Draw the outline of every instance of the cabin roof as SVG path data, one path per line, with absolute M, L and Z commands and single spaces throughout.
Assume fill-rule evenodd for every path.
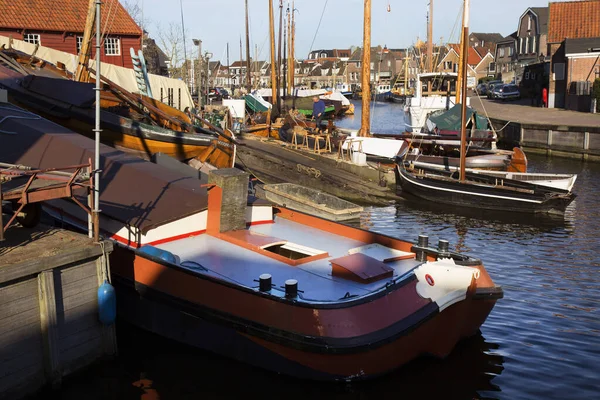
M 71 33 L 83 33 L 87 19 L 89 0 L 63 0 L 59 1 L 39 0 L 16 1 L 12 0 L 0 0 L 0 27 L 40 31 L 51 31 Z M 109 34 L 116 34 L 142 36 L 142 31 L 118 0 L 103 0 L 101 18 L 102 29 Z
M 208 204 L 207 191 L 201 187 L 198 179 L 183 176 L 166 168 L 107 146 L 100 144 L 101 177 L 100 190 L 100 207 L 102 214 L 135 227 L 144 233 L 153 228 L 205 210 Z M 89 159 L 94 159 L 94 141 L 86 137 L 45 119 L 7 119 L 3 128 L 16 133 L 2 140 L 10 145 L 0 146 L 0 158 L 3 162 L 41 168 L 63 167 L 73 165 L 87 163 Z M 23 111 L 13 105 L 0 109 L 0 119 L 10 115 L 22 115 Z

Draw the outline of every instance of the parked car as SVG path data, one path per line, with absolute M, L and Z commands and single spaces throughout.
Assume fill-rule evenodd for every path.
M 487 91 L 487 87 L 486 83 L 479 83 L 475 89 L 475 92 L 480 95 L 485 95 Z
M 493 95 L 493 90 L 495 86 L 502 85 L 504 84 L 503 81 L 499 80 L 495 80 L 493 81 L 488 81 L 487 83 L 486 94 L 489 99 L 494 98 Z
M 517 86 L 513 84 L 506 84 L 502 85 L 496 85 L 494 88 L 493 98 L 502 100 L 519 99 L 520 97 L 520 92 Z
M 214 88 L 210 88 L 208 94 L 208 96 L 209 100 L 214 101 L 220 101 L 223 99 L 227 99 L 231 98 L 227 90 L 221 87 L 216 87 Z

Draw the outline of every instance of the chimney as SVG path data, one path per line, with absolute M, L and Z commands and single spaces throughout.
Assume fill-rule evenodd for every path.
M 229 231 L 244 229 L 246 228 L 246 214 L 248 191 L 249 174 L 236 168 L 227 168 L 209 171 L 208 208 L 207 234 L 217 234 Z

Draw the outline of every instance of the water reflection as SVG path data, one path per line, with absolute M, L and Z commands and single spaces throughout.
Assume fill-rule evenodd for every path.
M 492 381 L 504 371 L 504 357 L 497 353 L 498 345 L 487 341 L 481 334 L 460 343 L 446 359 L 421 358 L 389 374 L 369 381 L 347 384 L 309 382 L 282 376 L 176 343 L 121 323 L 118 337 L 121 353 L 118 360 L 101 364 L 84 373 L 66 380 L 59 399 L 101 399 L 112 398 L 135 399 L 159 399 L 240 398 L 245 397 L 303 399 L 317 398 L 340 399 L 402 398 L 412 399 L 425 398 L 467 400 L 493 398 L 501 389 Z

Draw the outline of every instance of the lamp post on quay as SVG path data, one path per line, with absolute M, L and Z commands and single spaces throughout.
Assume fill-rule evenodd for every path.
M 194 45 L 198 47 L 198 71 L 197 88 L 198 102 L 198 106 L 200 107 L 204 105 L 203 101 L 202 90 L 202 76 L 203 72 L 202 63 L 202 58 L 201 54 L 202 50 L 202 40 L 198 39 L 193 39 L 193 41 Z
M 209 52 L 205 52 L 205 56 L 203 62 L 205 63 L 206 67 L 205 75 L 206 83 L 206 91 L 205 89 L 206 94 L 204 95 L 208 96 L 208 92 L 210 85 L 210 80 L 209 82 L 210 77 L 209 62 L 212 57 L 213 57 L 213 53 Z M 205 103 L 209 102 L 208 101 L 208 97 L 206 100 L 205 98 Z

